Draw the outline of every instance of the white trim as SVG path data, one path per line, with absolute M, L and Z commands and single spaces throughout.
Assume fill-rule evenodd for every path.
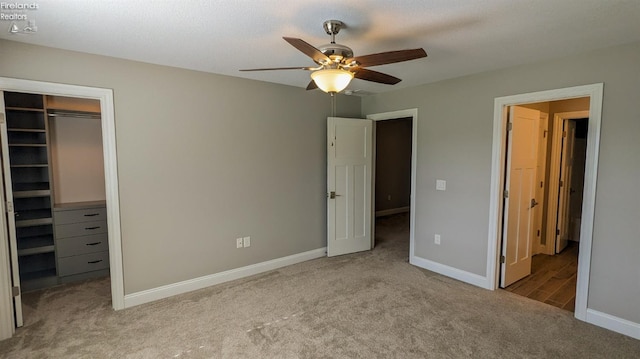
M 640 324 L 591 309 L 587 309 L 586 314 L 586 322 L 631 337 L 640 340 Z
M 488 242 L 487 253 L 487 270 L 486 277 L 488 281 L 488 289 L 493 290 L 497 288 L 501 267 L 498 263 L 501 250 L 500 246 L 501 242 L 503 219 L 502 213 L 503 209 L 502 191 L 505 179 L 503 175 L 505 171 L 505 164 L 504 157 L 506 154 L 506 135 L 507 121 L 503 121 L 507 118 L 508 107 L 501 104 L 495 99 L 494 105 L 493 141 L 492 148 L 492 165 L 490 193 L 489 214 Z
M 595 217 L 595 210 L 596 188 L 600 140 L 603 93 L 603 84 L 593 85 L 590 94 L 590 110 L 588 123 L 587 144 L 587 150 L 585 166 L 585 173 L 581 222 L 578 265 L 575 311 L 575 317 L 582 320 L 586 320 L 587 303 L 589 291 L 590 267 L 592 257 L 593 225 Z
M 124 288 L 120 218 L 119 190 L 117 168 L 116 138 L 113 91 L 109 89 L 62 84 L 0 77 L 0 89 L 10 91 L 95 99 L 100 101 L 101 107 L 101 117 L 105 174 L 105 182 L 107 209 L 107 215 L 109 239 L 109 248 L 112 303 L 113 308 L 117 310 L 124 308 Z M 5 267 L 0 257 L 0 271 Z
M 4 215 L 0 215 L 0 302 L 0 327 L 0 341 L 11 337 L 15 331 L 14 314 L 13 305 L 11 273 L 9 255 L 7 225 Z M 0 191 L 0 213 L 5 214 L 5 208 L 4 191 Z
M 498 280 L 498 260 L 499 246 L 501 241 L 499 227 L 501 195 L 501 186 L 503 174 L 502 167 L 504 159 L 503 138 L 504 117 L 503 112 L 506 106 L 584 97 L 590 97 L 590 104 L 585 175 L 585 184 L 583 198 L 583 209 L 581 223 L 581 238 L 579 251 L 575 314 L 576 319 L 586 320 L 589 277 L 593 236 L 592 229 L 595 205 L 596 183 L 603 96 L 603 83 L 545 91 L 495 98 L 494 103 L 494 123 L 492 155 L 491 188 L 487 262 L 486 275 L 490 289 L 496 289 Z
M 135 306 L 166 298 L 219 284 L 230 281 L 243 278 L 310 260 L 326 256 L 327 247 L 321 248 L 272 260 L 221 272 L 155 288 L 126 295 L 124 299 L 125 308 L 129 308 Z
M 393 208 L 391 209 L 376 211 L 375 214 L 376 217 L 380 217 L 385 216 L 402 213 L 409 212 L 410 212 L 410 206 L 406 206 L 406 207 Z
M 417 266 L 460 281 L 486 289 L 491 289 L 486 277 L 469 272 L 456 268 L 415 256 L 410 256 L 410 263 Z
M 18 323 L 14 322 L 14 300 L 12 296 L 12 284 L 13 282 L 10 255 L 10 242 L 7 229 L 8 227 L 5 205 L 6 201 L 5 191 L 0 190 L 0 225 L 0 267 L 0 296 L 0 331 L 0 340 L 6 339 L 11 337 L 15 331 L 15 327 Z M 3 122 L 6 121 L 6 116 L 3 93 L 0 89 L 0 109 Z
M 3 201 L 7 207 L 2 213 L 7 213 L 3 217 L 7 222 L 3 224 L 2 231 L 5 236 L 5 241 L 8 237 L 9 260 L 10 264 L 10 273 L 12 286 L 17 286 L 21 290 L 23 286 L 20 280 L 19 259 L 17 244 L 18 244 L 16 224 L 15 209 L 8 212 L 8 202 L 14 199 L 12 186 L 8 185 L 4 185 L 4 196 Z M 12 175 L 11 171 L 8 138 L 8 125 L 6 117 L 4 123 L 0 124 L 0 132 L 2 163 L 3 180 L 5 184 L 12 183 Z M 19 292 L 18 295 L 13 297 L 12 304 L 16 328 L 24 326 L 22 300 L 22 296 Z M 0 101 L 6 112 L 6 105 L 3 97 Z M 4 95 L 6 91 L 2 91 L 0 94 Z
M 377 121 L 411 117 L 412 119 L 412 152 L 411 175 L 411 185 L 410 208 L 410 251 L 409 256 L 411 259 L 414 255 L 415 247 L 415 228 L 416 206 L 416 189 L 417 167 L 417 157 L 418 121 L 418 111 L 417 107 L 412 109 L 401 110 L 389 112 L 367 115 L 367 119 Z

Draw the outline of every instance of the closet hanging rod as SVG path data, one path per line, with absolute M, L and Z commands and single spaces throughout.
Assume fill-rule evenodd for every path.
M 101 114 L 99 113 L 82 112 L 60 111 L 55 111 L 57 112 L 52 112 L 48 113 L 48 116 L 53 117 L 67 117 L 76 118 L 97 119 L 101 119 Z

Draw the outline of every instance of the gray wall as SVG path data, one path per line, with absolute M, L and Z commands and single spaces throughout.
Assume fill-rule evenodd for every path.
M 299 88 L 46 48 L 0 40 L 0 76 L 109 88 L 114 91 L 124 268 L 125 294 L 131 293 L 319 248 L 326 246 L 326 117 L 330 115 L 331 104 L 329 96 L 318 91 L 308 92 Z M 360 116 L 360 99 L 355 96 L 339 96 L 338 116 Z M 251 248 L 235 249 L 235 237 L 252 236 Z
M 418 107 L 416 242 L 415 252 L 417 256 L 480 275 L 485 276 L 489 211 L 493 107 L 495 97 L 603 82 L 604 98 L 594 227 L 593 250 L 588 307 L 640 324 L 638 301 L 640 297 L 640 214 L 638 182 L 640 175 L 640 112 L 637 107 L 640 87 L 640 42 L 572 57 L 480 74 L 363 98 L 363 115 Z M 447 179 L 447 192 L 435 191 L 435 178 Z M 433 244 L 433 233 L 442 233 L 442 243 L 439 247 Z
M 380 211 L 401 208 L 410 206 L 411 172 L 412 130 L 412 118 L 375 121 L 376 145 L 375 204 L 375 212 Z

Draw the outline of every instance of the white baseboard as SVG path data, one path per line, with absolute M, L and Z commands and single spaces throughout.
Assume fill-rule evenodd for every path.
M 230 270 L 159 287 L 143 291 L 125 295 L 124 300 L 125 308 L 131 307 L 199 289 L 265 272 L 306 261 L 326 256 L 326 247 L 321 248 L 268 261 Z
M 384 210 L 378 211 L 375 212 L 375 216 L 378 217 L 386 216 L 401 213 L 410 212 L 410 207 L 408 206 L 406 207 L 402 207 Z
M 410 263 L 419 267 L 450 277 L 479 287 L 491 290 L 487 278 L 478 275 L 415 256 L 410 257 Z M 587 309 L 586 322 L 636 339 L 640 339 L 640 324 L 633 322 L 591 309 Z
M 486 277 L 485 277 L 449 266 L 435 262 L 416 256 L 412 256 L 410 259 L 410 263 L 417 266 L 443 275 L 449 277 L 486 289 L 493 290 L 490 286 L 490 284 Z
M 601 312 L 591 309 L 587 309 L 586 322 L 631 337 L 640 340 L 640 324 L 620 318 Z

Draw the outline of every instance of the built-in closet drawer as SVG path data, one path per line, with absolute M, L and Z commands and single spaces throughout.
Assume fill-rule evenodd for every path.
M 87 208 L 74 210 L 54 211 L 54 217 L 56 225 L 76 223 L 94 221 L 106 221 L 106 208 L 105 207 L 101 208 Z
M 108 251 L 101 251 L 103 252 L 91 253 L 81 255 L 59 258 L 58 259 L 58 276 L 67 276 L 82 273 L 100 270 L 109 268 L 109 256 Z
M 104 202 L 86 202 L 58 205 L 54 208 L 54 226 L 56 245 L 56 253 L 58 265 L 58 274 L 62 281 L 80 278 L 85 278 L 89 275 L 103 275 L 104 270 L 109 268 L 108 235 L 108 230 L 106 216 L 106 207 Z
M 68 224 L 58 225 L 56 222 L 55 229 L 55 234 L 58 239 L 64 238 L 90 235 L 107 233 L 107 221 L 92 221 L 90 222 L 85 222 Z
M 75 237 L 61 238 L 57 240 L 57 249 L 58 257 L 65 257 L 79 255 L 96 252 L 104 251 L 108 251 L 108 233 L 103 233 L 101 234 L 90 235 Z

